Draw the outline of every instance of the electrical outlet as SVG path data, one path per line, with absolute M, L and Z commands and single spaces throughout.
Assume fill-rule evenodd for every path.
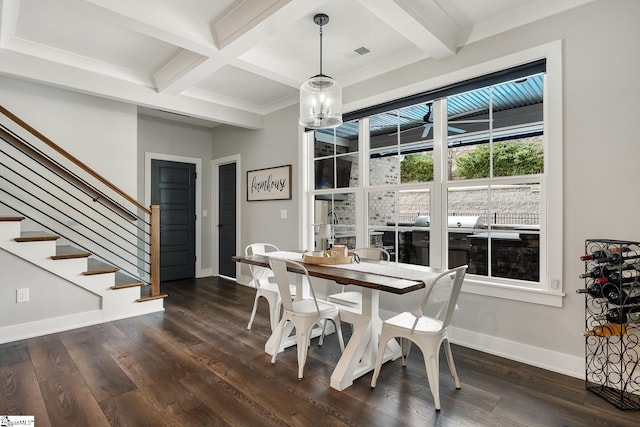
M 28 302 L 29 300 L 29 288 L 22 288 L 16 290 L 16 301 L 17 303 L 21 303 Z

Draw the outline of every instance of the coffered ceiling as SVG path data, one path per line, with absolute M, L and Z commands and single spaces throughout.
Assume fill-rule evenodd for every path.
M 319 34 L 312 18 L 318 12 L 329 14 L 330 22 L 324 27 L 323 71 L 345 86 L 427 58 L 439 59 L 454 55 L 462 46 L 594 0 L 54 0 L 0 0 L 0 73 L 137 105 L 144 113 L 194 118 L 199 124 L 211 126 L 221 123 L 255 129 L 262 128 L 263 115 L 298 102 L 298 88 L 303 81 L 319 72 Z

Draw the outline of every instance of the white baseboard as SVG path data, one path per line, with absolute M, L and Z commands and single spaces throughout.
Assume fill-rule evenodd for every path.
M 468 330 L 456 328 L 450 326 L 448 332 L 450 340 L 452 343 L 516 361 L 573 377 L 583 379 L 585 378 L 585 362 L 583 357 L 579 357 L 500 338 L 483 334 Z
M 41 336 L 96 324 L 103 323 L 103 315 L 102 310 L 95 310 L 71 315 L 45 319 L 36 321 L 7 326 L 0 328 L 0 344 Z
M 138 303 L 141 307 L 134 313 L 128 313 L 105 318 L 102 310 L 97 310 L 79 313 L 67 316 L 63 316 L 19 324 L 7 326 L 0 328 L 0 344 L 66 331 L 79 328 L 123 319 L 156 312 L 164 311 L 163 304 L 163 299 Z

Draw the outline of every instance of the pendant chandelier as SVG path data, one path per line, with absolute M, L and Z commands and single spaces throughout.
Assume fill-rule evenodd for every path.
M 342 87 L 332 78 L 323 74 L 322 69 L 322 27 L 328 23 L 329 19 L 328 15 L 320 13 L 314 16 L 313 20 L 320 28 L 320 73 L 311 77 L 302 84 L 300 88 L 300 114 L 299 123 L 307 129 L 314 129 L 331 128 L 336 127 L 342 124 Z

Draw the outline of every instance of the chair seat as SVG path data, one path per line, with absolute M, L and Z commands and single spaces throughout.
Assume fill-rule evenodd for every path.
M 293 302 L 293 307 L 296 315 L 303 315 L 308 314 L 312 315 L 317 316 L 316 306 L 313 299 L 305 299 Z M 317 300 L 317 302 L 320 313 L 321 316 L 325 316 L 330 315 L 338 312 L 338 308 L 334 305 L 329 303 Z
M 362 303 L 362 293 L 355 291 L 348 291 L 339 293 L 329 295 L 327 299 L 332 302 L 344 305 L 353 306 L 360 306 Z
M 262 283 L 260 287 L 261 291 L 267 291 L 275 293 L 279 293 L 279 291 L 277 283 L 269 282 L 265 283 Z M 294 285 L 290 285 L 290 291 L 292 296 L 296 296 L 296 286 Z
M 438 334 L 443 328 L 443 322 L 437 319 L 425 316 L 421 316 L 414 330 L 415 333 L 432 334 Z M 404 312 L 384 321 L 384 324 L 404 329 L 411 330 L 416 318 L 411 312 Z

